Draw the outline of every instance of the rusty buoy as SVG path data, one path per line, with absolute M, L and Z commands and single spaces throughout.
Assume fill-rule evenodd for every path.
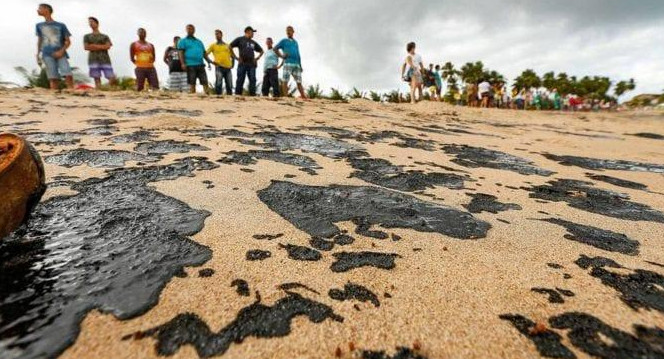
M 44 167 L 40 156 L 31 144 L 17 135 L 2 132 L 0 136 L 0 239 L 4 238 L 25 222 L 34 206 L 38 203 L 46 189 Z

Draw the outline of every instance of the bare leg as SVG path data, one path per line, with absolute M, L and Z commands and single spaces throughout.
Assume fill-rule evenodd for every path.
M 412 79 L 410 89 L 411 103 L 414 104 L 416 103 L 415 93 L 416 95 L 416 89 L 418 86 L 417 81 L 414 79 Z
M 94 78 L 95 86 L 95 87 L 98 91 L 101 87 L 101 78 Z
M 297 87 L 302 99 L 307 99 L 307 97 L 304 89 L 302 84 L 298 82 Z
M 69 75 L 71 76 L 66 76 L 65 79 L 66 87 L 69 89 L 73 89 L 74 87 L 74 85 L 73 76 Z
M 190 94 L 195 94 L 196 92 L 196 85 L 190 85 Z
M 50 89 L 54 90 L 58 90 L 59 88 L 59 80 L 55 79 L 51 79 L 50 81 L 49 79 L 50 85 Z

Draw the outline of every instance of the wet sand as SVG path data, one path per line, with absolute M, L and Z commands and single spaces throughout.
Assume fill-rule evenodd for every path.
M 0 98 L 0 132 L 19 132 L 33 141 L 45 160 L 49 187 L 31 226 L 2 243 L 0 284 L 11 294 L 0 296 L 0 350 L 12 357 L 108 357 L 341 358 L 605 358 L 664 357 L 664 144 L 663 113 L 543 113 L 461 108 L 435 103 L 393 105 L 354 99 L 349 102 L 217 98 L 184 95 L 90 94 L 86 96 L 52 94 L 42 91 L 5 91 Z

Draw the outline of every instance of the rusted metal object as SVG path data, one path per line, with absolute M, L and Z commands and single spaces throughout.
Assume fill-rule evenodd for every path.
M 0 240 L 12 232 L 25 222 L 34 206 L 39 202 L 46 188 L 43 164 L 41 158 L 32 145 L 17 135 L 2 132 L 0 136 Z

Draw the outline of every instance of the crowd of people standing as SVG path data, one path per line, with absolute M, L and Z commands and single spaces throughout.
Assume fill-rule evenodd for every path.
M 557 88 L 550 89 L 542 88 L 514 88 L 510 91 L 504 81 L 491 81 L 486 78 L 480 78 L 475 82 L 469 82 L 461 89 L 450 88 L 448 101 L 460 106 L 465 105 L 471 107 L 512 109 L 517 110 L 547 110 L 570 111 L 587 111 L 610 110 L 615 109 L 617 102 L 607 100 L 583 98 L 574 94 L 568 94 L 562 95 Z M 401 67 L 401 78 L 410 85 L 410 93 L 408 99 L 413 104 L 427 97 L 434 101 L 443 101 L 443 81 L 440 65 L 429 64 L 428 69 L 424 64 L 421 56 L 416 53 L 416 45 L 413 41 L 406 45 L 407 55 Z
M 195 35 L 197 29 L 190 23 L 186 28 L 186 37 L 174 36 L 172 45 L 165 50 L 163 60 L 169 70 L 169 89 L 174 91 L 195 93 L 197 83 L 203 87 L 205 93 L 213 92 L 221 96 L 225 87 L 227 95 L 243 95 L 245 83 L 248 79 L 248 95 L 253 96 L 257 95 L 257 82 L 256 73 L 259 60 L 264 57 L 261 95 L 278 97 L 288 93 L 288 83 L 293 79 L 302 98 L 307 98 L 302 83 L 302 66 L 298 42 L 294 39 L 295 29 L 291 26 L 286 27 L 286 37 L 274 45 L 272 38 L 268 37 L 265 44 L 266 50 L 252 38 L 257 30 L 250 26 L 246 27 L 243 35 L 229 43 L 225 43 L 222 30 L 215 30 L 215 41 L 207 47 Z M 71 34 L 66 25 L 53 19 L 53 7 L 48 4 L 40 4 L 37 11 L 45 20 L 36 25 L 37 45 L 37 63 L 44 68 L 52 89 L 58 89 L 63 76 L 68 89 L 74 87 L 73 74 L 67 51 L 71 45 Z M 92 32 L 83 37 L 84 48 L 88 53 L 89 76 L 94 79 L 96 89 L 102 86 L 102 76 L 108 80 L 111 87 L 116 86 L 118 82 L 109 53 L 113 44 L 109 36 L 100 32 L 98 18 L 88 17 L 88 23 Z M 157 58 L 155 46 L 147 40 L 147 30 L 140 27 L 137 32 L 137 40 L 130 45 L 129 53 L 131 62 L 135 65 L 136 91 L 144 91 L 146 82 L 151 90 L 160 90 L 160 83 L 155 64 Z M 214 83 L 211 87 L 207 77 L 206 64 L 208 70 L 214 66 L 216 78 Z M 232 71 L 235 66 L 237 79 L 234 84 Z M 282 76 L 280 82 L 279 73 L 282 68 Z

